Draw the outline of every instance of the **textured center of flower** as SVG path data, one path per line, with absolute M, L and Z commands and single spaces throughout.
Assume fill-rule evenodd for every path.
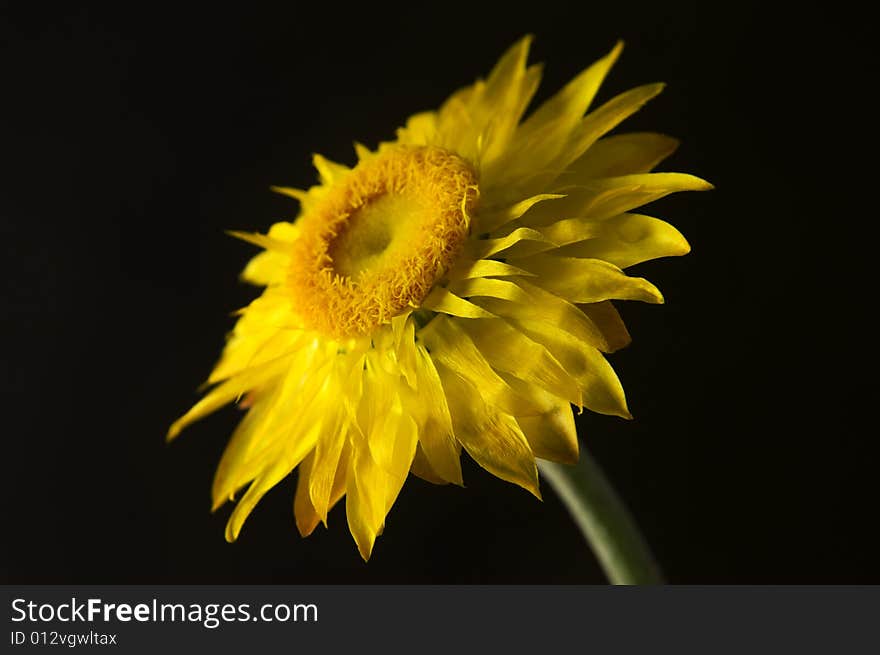
M 478 195 L 476 174 L 466 161 L 440 148 L 396 146 L 362 162 L 327 192 L 320 202 L 300 219 L 300 238 L 296 241 L 288 280 L 295 307 L 307 327 L 337 338 L 367 334 L 410 306 L 417 306 L 450 266 L 468 234 L 470 217 Z

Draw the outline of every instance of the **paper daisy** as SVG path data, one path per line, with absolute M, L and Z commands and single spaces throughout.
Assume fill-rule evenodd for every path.
M 690 246 L 667 222 L 631 211 L 672 192 L 710 189 L 708 182 L 686 174 L 648 172 L 675 149 L 677 141 L 652 132 L 604 136 L 662 90 L 661 83 L 635 87 L 587 113 L 599 87 L 621 50 L 620 44 L 530 114 L 526 111 L 541 79 L 541 66 L 527 64 L 529 37 L 512 46 L 486 78 L 456 92 L 437 110 L 412 116 L 392 140 L 372 150 L 356 145 L 357 162 L 352 168 L 314 156 L 321 183 L 306 190 L 275 188 L 301 203 L 297 220 L 273 224 L 266 234 L 233 233 L 264 249 L 245 267 L 243 278 L 266 289 L 242 311 L 208 383 L 215 386 L 170 428 L 169 439 L 195 420 L 233 401 L 248 408 L 220 462 L 212 490 L 215 508 L 244 490 L 229 520 L 225 536 L 233 541 L 260 497 L 296 468 L 299 474 L 294 506 L 298 531 L 308 536 L 344 496 L 348 526 L 366 560 L 409 473 L 433 482 L 462 484 L 461 449 L 486 470 L 539 496 L 536 458 L 568 463 L 578 460 L 578 443 L 571 406 L 629 418 L 622 386 L 604 355 L 625 346 L 631 339 L 611 300 L 663 301 L 659 290 L 645 279 L 628 276 L 623 269 L 649 259 L 686 254 Z

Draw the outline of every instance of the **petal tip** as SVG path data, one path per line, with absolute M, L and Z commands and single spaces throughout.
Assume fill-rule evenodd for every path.
M 179 419 L 173 423 L 168 430 L 165 436 L 165 442 L 170 443 L 179 435 L 183 428 L 181 424 L 182 419 Z
M 363 544 L 358 543 L 358 547 L 359 553 L 365 563 L 369 562 L 372 552 L 373 546 L 372 542 L 368 544 Z
M 298 533 L 300 534 L 301 538 L 306 538 L 312 534 L 317 526 L 319 522 L 302 522 L 299 520 L 295 521 Z
M 625 46 L 625 41 L 622 39 L 618 39 L 612 48 L 607 56 L 610 59 L 612 63 L 616 62 L 623 50 Z
M 234 543 L 237 539 L 239 535 L 240 527 L 233 524 L 233 519 L 231 518 L 227 524 L 224 535 L 225 539 L 229 543 Z

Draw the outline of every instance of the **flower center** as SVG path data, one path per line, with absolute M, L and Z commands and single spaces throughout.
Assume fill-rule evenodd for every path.
M 394 146 L 361 163 L 325 193 L 320 202 L 299 219 L 300 236 L 295 243 L 288 283 L 295 308 L 306 327 L 336 338 L 367 334 L 410 306 L 417 306 L 450 266 L 468 234 L 471 213 L 478 197 L 477 176 L 469 164 L 459 157 L 440 148 Z

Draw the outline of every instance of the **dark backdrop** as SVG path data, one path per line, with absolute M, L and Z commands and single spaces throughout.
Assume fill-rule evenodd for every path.
M 222 540 L 228 508 L 208 513 L 212 472 L 238 415 L 230 408 L 193 427 L 170 447 L 163 443 L 167 426 L 193 401 L 233 322 L 228 314 L 256 294 L 236 280 L 253 249 L 222 234 L 228 228 L 259 230 L 294 213 L 296 205 L 268 191 L 270 183 L 304 187 L 312 182 L 311 152 L 352 164 L 352 140 L 374 146 L 413 112 L 435 107 L 453 90 L 486 73 L 503 50 L 526 31 L 536 33 L 533 59 L 547 62 L 540 100 L 623 38 L 628 45 L 599 99 L 645 82 L 667 81 L 667 90 L 624 127 L 661 131 L 683 138 L 683 147 L 662 167 L 705 176 L 718 190 L 666 199 L 650 209 L 682 229 L 693 245 L 692 255 L 639 267 L 666 293 L 665 307 L 622 303 L 635 343 L 613 357 L 636 419 L 631 422 L 584 413 L 580 433 L 632 509 L 673 583 L 880 582 L 875 507 L 871 380 L 869 295 L 858 289 L 869 268 L 873 214 L 853 200 L 873 188 L 856 177 L 877 164 L 868 143 L 876 120 L 859 116 L 872 74 L 864 18 L 836 6 L 820 13 L 799 6 L 769 10 L 747 4 L 587 3 L 412 4 L 405 8 L 370 4 L 280 2 L 163 9 L 151 2 L 106 12 L 24 4 L 2 10 L 2 206 L 3 285 L 2 577 L 17 582 L 603 582 L 598 566 L 551 491 L 543 503 L 467 463 L 465 488 L 435 487 L 414 478 L 406 486 L 368 565 L 360 560 L 339 506 L 331 515 L 330 529 L 300 540 L 292 522 L 292 478 L 264 498 L 233 546 Z

